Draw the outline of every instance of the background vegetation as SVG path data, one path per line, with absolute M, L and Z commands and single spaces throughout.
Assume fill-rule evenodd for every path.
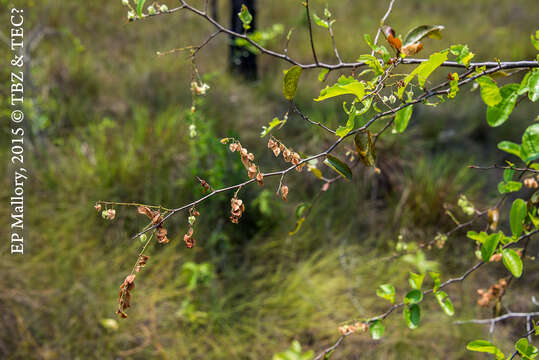
M 31 181 L 26 199 L 27 248 L 25 256 L 8 256 L 6 240 L 0 255 L 0 358 L 14 359 L 261 359 L 288 348 L 295 339 L 306 349 L 320 349 L 335 340 L 339 323 L 353 318 L 375 314 L 386 308 L 372 289 L 390 279 L 396 284 L 405 284 L 409 271 L 421 266 L 442 270 L 445 275 L 459 274 L 472 259 L 473 243 L 461 232 L 450 238 L 446 248 L 420 251 L 418 258 L 404 257 L 392 262 L 376 256 L 393 252 L 398 239 L 410 244 L 430 241 L 438 231 L 448 231 L 453 224 L 443 207 L 466 219 L 456 206 L 458 195 L 464 193 L 480 207 L 492 203 L 501 173 L 477 173 L 465 168 L 470 164 L 490 164 L 504 156 L 495 146 L 501 136 L 516 141 L 531 119 L 532 105 L 522 103 L 512 115 L 512 122 L 486 132 L 485 107 L 478 96 L 458 95 L 456 101 L 435 108 L 417 107 L 406 136 L 385 136 L 378 144 L 380 175 L 360 170 L 352 183 L 336 182 L 318 199 L 302 229 L 294 237 L 287 234 L 295 228 L 294 209 L 299 202 L 311 202 L 322 184 L 309 174 L 289 180 L 291 194 L 286 204 L 274 195 L 276 180 L 269 180 L 261 191 L 253 186 L 242 193 L 247 209 L 239 225 L 228 223 L 229 197 L 214 197 L 201 207 L 195 249 L 187 250 L 182 241 L 187 219 L 179 215 L 168 226 L 171 242 L 167 246 L 152 245 L 148 264 L 139 277 L 129 318 L 119 322 L 114 315 L 118 287 L 135 260 L 140 242 L 128 240 L 145 222 L 132 211 L 119 209 L 117 220 L 105 223 L 92 207 L 95 200 L 134 200 L 173 207 L 202 195 L 194 175 L 207 179 L 215 187 L 240 181 L 244 176 L 240 163 L 215 139 L 238 135 L 267 170 L 280 168 L 259 137 L 260 128 L 288 107 L 281 95 L 281 71 L 285 66 L 269 58 L 259 57 L 260 81 L 247 84 L 226 73 L 227 38 L 211 44 L 199 58 L 198 66 L 211 88 L 195 115 L 190 114 L 190 61 L 184 53 L 156 57 L 156 52 L 200 43 L 213 29 L 192 16 L 181 14 L 129 24 L 120 1 L 0 1 L 3 19 L 11 6 L 25 7 L 25 36 L 29 41 L 33 31 L 46 31 L 46 35 L 29 55 L 31 62 L 25 73 L 31 144 L 27 150 Z M 434 50 L 466 42 L 479 60 L 532 59 L 535 55 L 528 36 L 536 30 L 539 2 L 531 0 L 501 1 L 474 0 L 436 1 L 398 1 L 388 22 L 400 33 L 423 23 L 445 24 L 444 39 L 426 44 Z M 523 328 L 522 320 L 513 320 L 497 325 L 492 335 L 481 325 L 454 325 L 429 298 L 419 330 L 408 331 L 400 315 L 388 319 L 386 337 L 377 342 L 364 335 L 352 335 L 334 358 L 415 359 L 419 357 L 457 359 L 476 356 L 464 350 L 466 342 L 482 334 L 510 347 Z M 368 51 L 361 34 L 373 34 L 387 4 L 378 1 L 326 1 L 339 22 L 335 26 L 342 57 L 351 60 Z M 297 28 L 289 48 L 294 56 L 307 59 L 309 53 L 305 19 L 300 2 L 289 0 L 259 4 L 258 26 L 264 29 L 278 23 Z M 490 311 L 476 307 L 476 289 L 494 283 L 505 271 L 501 265 L 473 275 L 468 282 L 448 289 L 456 308 L 456 318 L 491 317 Z M 342 118 L 339 107 L 312 103 L 319 90 L 318 73 L 306 73 L 298 102 L 304 112 L 334 129 Z M 301 152 L 327 142 L 320 131 L 292 115 L 280 137 Z M 536 262 L 529 262 L 526 284 L 514 280 L 504 302 L 513 311 L 529 311 L 539 283 Z M 332 48 L 326 34 L 315 29 L 316 45 L 322 58 L 331 60 Z M 8 239 L 9 206 L 2 206 L 0 220 L 2 239 Z M 2 204 L 7 204 L 11 185 L 4 175 L 0 189 Z M 4 121 L 0 138 L 7 145 L 10 131 Z M 8 175 L 6 146 L 0 148 L 0 158 Z M 227 2 L 219 0 L 222 19 L 228 19 Z M 195 120 L 199 136 L 191 138 L 187 128 Z M 325 1 L 312 1 L 314 11 L 321 14 Z M 7 109 L 7 86 L 2 89 L 2 108 Z M 280 49 L 285 41 L 279 36 L 272 45 Z M 0 67 L 5 84 L 9 67 Z

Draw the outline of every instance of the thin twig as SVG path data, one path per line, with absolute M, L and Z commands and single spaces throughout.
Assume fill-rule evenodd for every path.
M 373 43 L 374 47 L 377 43 L 381 32 L 381 28 L 384 24 L 392 10 L 395 0 L 391 0 L 388 8 L 385 14 L 381 20 Z M 374 56 L 374 50 L 372 50 L 371 55 Z

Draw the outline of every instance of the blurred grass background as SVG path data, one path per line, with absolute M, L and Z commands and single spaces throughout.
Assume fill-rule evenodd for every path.
M 240 192 L 248 208 L 238 226 L 228 223 L 229 194 L 214 197 L 200 207 L 195 249 L 186 249 L 182 241 L 187 216 L 176 215 L 168 225 L 171 242 L 164 246 L 152 244 L 148 265 L 138 276 L 128 320 L 119 320 L 114 315 L 119 285 L 135 261 L 140 242 L 128 240 L 145 222 L 134 210 L 119 209 L 116 221 L 104 222 L 92 207 L 96 200 L 133 201 L 176 207 L 202 195 L 194 175 L 207 179 L 215 188 L 245 180 L 242 164 L 217 141 L 220 137 L 235 136 L 254 153 L 265 171 L 281 168 L 259 137 L 260 127 L 286 111 L 287 105 L 281 94 L 281 70 L 289 66 L 272 58 L 259 57 L 260 81 L 246 84 L 226 72 L 227 40 L 223 35 L 201 52 L 196 63 L 211 89 L 191 116 L 190 61 L 185 53 L 156 57 L 156 52 L 201 43 L 212 30 L 209 25 L 185 12 L 128 24 L 120 1 L 0 1 L 3 18 L 7 18 L 10 6 L 25 8 L 25 40 L 44 30 L 47 34 L 26 59 L 25 79 L 28 140 L 24 161 L 32 176 L 25 195 L 26 255 L 10 257 L 6 239 L 0 257 L 0 358 L 9 359 L 266 359 L 298 340 L 305 349 L 319 350 L 335 342 L 342 321 L 376 315 L 389 305 L 374 295 L 377 285 L 391 281 L 401 296 L 407 289 L 408 270 L 416 271 L 422 257 L 384 261 L 394 250 L 399 234 L 408 243 L 426 242 L 453 225 L 443 209 L 446 205 L 462 219 L 466 216 L 455 208 L 459 193 L 464 193 L 481 208 L 493 202 L 501 173 L 475 173 L 465 167 L 473 163 L 490 164 L 504 157 L 495 147 L 500 138 L 516 141 L 537 112 L 527 103 L 520 104 L 504 127 L 488 129 L 480 97 L 463 88 L 455 100 L 436 107 L 415 107 L 411 127 L 402 137 L 388 134 L 377 144 L 379 176 L 360 167 L 351 183 L 336 182 L 317 201 L 303 227 L 294 237 L 287 234 L 295 228 L 294 206 L 312 200 L 322 184 L 309 174 L 287 176 L 291 192 L 287 204 L 275 197 L 276 179 L 268 179 L 262 190 L 254 186 Z M 458 43 L 468 44 L 478 60 L 518 60 L 536 57 L 528 37 L 536 30 L 539 3 L 533 0 L 505 1 L 470 0 L 441 1 L 398 1 L 388 21 L 400 34 L 423 23 L 446 25 L 442 41 L 427 41 L 425 54 Z M 522 320 L 507 321 L 489 335 L 485 326 L 454 326 L 431 298 L 426 298 L 419 330 L 408 331 L 400 313 L 388 318 L 384 340 L 374 341 L 364 334 L 350 336 L 332 358 L 339 359 L 465 359 L 475 356 L 464 349 L 468 340 L 491 337 L 508 352 L 515 337 L 523 332 Z M 386 1 L 311 1 L 314 13 L 321 14 L 326 2 L 336 18 L 335 31 L 341 55 L 349 61 L 368 51 L 362 34 L 372 35 L 387 6 Z M 277 23 L 296 28 L 288 50 L 294 58 L 310 62 L 305 16 L 299 0 L 274 2 L 259 1 L 258 25 L 262 30 Z M 501 265 L 493 265 L 448 290 L 459 318 L 491 317 L 490 311 L 476 307 L 476 288 L 488 286 L 505 273 Z M 444 248 L 420 252 L 445 278 L 459 274 L 474 262 L 472 242 L 459 232 Z M 297 103 L 311 118 L 334 128 L 344 119 L 338 102 L 313 103 L 321 85 L 313 71 L 303 74 Z M 276 136 L 305 154 L 317 152 L 332 141 L 294 115 Z M 528 263 L 527 281 L 514 281 L 503 302 L 513 311 L 528 311 L 539 283 L 535 263 Z M 10 197 L 9 156 L 6 145 L 0 151 L 4 172 L 0 194 L 3 205 Z M 332 63 L 331 39 L 320 29 L 315 29 L 316 45 L 321 58 Z M 8 240 L 9 206 L 1 206 L 0 234 Z M 221 22 L 228 23 L 228 1 L 218 1 Z M 7 118 L 8 86 L 2 90 L 2 118 Z M 194 116 L 199 136 L 192 140 L 187 129 Z M 7 120 L 0 135 L 5 145 L 10 140 Z M 284 41 L 281 36 L 268 45 L 281 51 Z M 7 84 L 9 67 L 2 66 L 0 71 Z M 3 64 L 9 60 L 9 52 L 2 54 Z M 329 83 L 340 75 L 331 72 Z

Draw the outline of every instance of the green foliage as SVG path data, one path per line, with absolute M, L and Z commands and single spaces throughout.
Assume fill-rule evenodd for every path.
M 488 341 L 484 340 L 476 340 L 469 342 L 466 347 L 468 350 L 478 352 L 484 352 L 494 354 L 497 360 L 501 360 L 505 359 L 504 354 L 494 345 Z
M 420 319 L 420 312 L 421 314 L 420 308 L 418 304 L 415 303 L 408 306 L 405 306 L 403 310 L 403 315 L 405 319 L 405 321 L 409 329 L 413 330 L 418 328 Z
M 480 250 L 481 252 L 481 257 L 483 261 L 488 262 L 492 256 L 495 252 L 500 241 L 501 234 L 499 233 L 495 233 L 488 235 L 484 241 L 485 242 L 482 242 Z
M 516 342 L 515 347 L 522 359 L 531 360 L 536 358 L 539 352 L 539 350 L 534 345 L 530 344 L 526 338 L 521 338 Z
M 474 55 L 471 51 L 470 53 L 468 46 L 459 44 L 457 45 L 452 45 L 450 48 L 450 52 L 457 57 L 456 60 L 459 64 L 467 65 L 474 56 Z
M 407 127 L 413 111 L 413 106 L 408 106 L 398 111 L 397 112 L 395 116 L 395 128 L 396 132 L 401 133 L 405 131 Z
M 331 168 L 333 170 L 344 178 L 351 180 L 352 178 L 352 173 L 349 167 L 343 162 L 337 158 L 331 155 L 327 155 L 325 161 L 324 159 L 324 164 Z
M 358 101 L 362 99 L 365 93 L 365 87 L 363 83 L 357 80 L 352 76 L 348 76 L 342 75 L 335 84 L 331 86 L 327 86 L 320 91 L 319 97 L 314 99 L 316 101 L 320 101 L 342 95 L 350 94 L 355 96 Z
M 499 126 L 506 122 L 514 108 L 518 97 L 519 84 L 508 84 L 499 89 L 499 93 L 502 99 L 494 105 L 489 105 L 487 108 L 487 121 L 490 126 L 495 127 Z M 481 89 L 483 95 L 483 85 Z M 491 98 L 492 102 L 494 102 Z
M 527 205 L 525 201 L 521 199 L 515 199 L 511 207 L 510 216 L 510 225 L 513 236 L 513 239 L 518 239 L 521 235 L 523 231 L 523 222 L 527 215 Z
M 502 252 L 502 260 L 504 265 L 512 274 L 514 276 L 518 278 L 522 275 L 523 268 L 523 264 L 521 259 L 515 250 L 511 249 L 503 249 Z
M 385 326 L 383 324 L 381 320 L 374 320 L 369 326 L 369 331 L 371 336 L 373 340 L 378 340 L 382 338 L 384 334 L 385 330 Z
M 420 303 L 423 299 L 423 294 L 420 290 L 416 289 L 412 289 L 414 290 L 410 290 L 405 296 L 404 299 L 404 303 L 407 304 L 416 304 Z
M 409 282 L 410 286 L 414 289 L 420 290 L 425 276 L 425 274 L 418 274 L 411 272 L 410 271 L 410 275 Z
M 142 13 L 143 7 L 146 1 L 147 0 L 137 0 L 136 5 L 136 11 L 138 16 L 141 17 L 142 17 Z
M 249 30 L 251 26 L 250 27 L 250 22 L 251 24 L 253 18 L 249 11 L 247 7 L 243 4 L 241 8 L 241 10 L 239 14 L 238 12 L 238 17 L 239 17 L 242 23 L 244 30 Z
M 451 316 L 455 315 L 454 314 L 454 310 L 453 305 L 448 295 L 443 291 L 437 291 L 436 293 L 435 291 L 435 296 L 440 306 L 446 315 Z
M 295 65 L 290 68 L 284 72 L 283 87 L 283 93 L 286 99 L 291 100 L 294 98 L 296 93 L 300 76 L 302 72 L 302 67 Z
M 273 356 L 273 360 L 308 360 L 312 359 L 314 355 L 314 351 L 311 350 L 304 353 L 302 352 L 302 348 L 300 343 L 296 340 L 294 340 L 291 345 L 289 349 L 285 350 L 284 352 L 278 353 Z
M 498 87 L 493 79 L 488 76 L 484 76 L 474 80 L 479 84 L 481 88 L 481 96 L 483 100 L 489 107 L 493 107 L 502 101 L 502 96 Z M 489 121 L 489 125 L 491 125 Z
M 389 301 L 392 305 L 393 304 L 395 300 L 395 289 L 393 285 L 389 284 L 382 284 L 377 288 L 376 292 L 377 296 L 378 296 Z
M 447 60 L 448 53 L 446 50 L 441 52 L 437 52 L 430 55 L 429 59 L 416 67 L 404 80 L 404 86 L 400 87 L 397 92 L 398 95 L 401 99 L 408 84 L 417 76 L 418 80 L 419 86 L 423 88 L 427 79 L 443 62 Z

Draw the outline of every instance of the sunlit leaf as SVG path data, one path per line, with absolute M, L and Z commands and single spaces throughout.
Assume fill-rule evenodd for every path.
M 337 158 L 331 155 L 327 155 L 326 159 L 324 160 L 324 164 L 325 164 L 339 174 L 345 178 L 351 180 L 352 178 L 352 173 L 349 167 L 343 162 Z
M 142 13 L 143 7 L 146 1 L 147 0 L 137 0 L 136 7 L 137 16 L 142 17 Z
M 417 290 L 421 289 L 422 284 L 425 276 L 425 274 L 415 274 L 417 273 L 410 272 L 409 284 L 413 289 L 417 289 Z
M 539 71 L 535 70 L 529 78 L 528 81 L 528 95 L 530 100 L 534 102 L 538 100 L 539 98 Z
M 502 97 L 500 93 L 500 90 L 494 80 L 487 76 L 483 76 L 475 80 L 481 87 L 481 96 L 483 100 L 487 106 L 494 106 L 502 101 Z
M 429 276 L 433 279 L 433 292 L 437 292 L 441 284 L 440 278 L 440 274 L 436 272 L 429 272 Z
M 498 144 L 498 148 L 501 150 L 511 154 L 515 155 L 520 158 L 521 156 L 521 147 L 520 145 L 513 142 L 507 141 L 503 141 L 499 143 Z
M 519 238 L 523 231 L 523 222 L 527 214 L 527 205 L 525 201 L 521 199 L 516 199 L 513 203 L 510 212 L 510 225 L 513 236 L 514 239 Z
M 250 22 L 251 24 L 253 18 L 248 9 L 246 5 L 243 4 L 241 8 L 240 14 L 239 12 L 238 15 L 243 25 L 243 28 L 246 30 L 250 29 Z
M 379 59 L 373 56 L 368 54 L 360 55 L 360 56 L 357 61 L 363 62 L 369 66 L 374 72 L 376 76 L 383 74 L 384 72 L 382 65 L 380 63 Z
M 325 80 L 327 73 L 328 75 L 329 69 L 323 69 L 321 70 L 318 76 L 318 80 L 321 82 Z
M 449 316 L 453 316 L 454 314 L 454 308 L 452 303 L 448 295 L 443 291 L 437 291 L 439 292 L 435 292 L 435 296 L 440 306 L 445 313 Z
M 499 233 L 495 233 L 489 235 L 482 244 L 480 249 L 481 253 L 482 260 L 486 262 L 488 262 L 496 250 L 497 247 L 500 241 L 501 234 Z
M 505 358 L 503 353 L 494 345 L 488 341 L 484 340 L 475 340 L 468 343 L 466 348 L 471 351 L 482 352 L 490 353 L 495 355 L 497 360 L 502 360 Z
M 459 45 L 452 45 L 450 49 L 451 53 L 457 57 L 456 60 L 459 64 L 462 64 L 467 66 L 470 61 L 474 56 L 474 54 L 473 53 L 469 51 L 469 49 L 467 45 L 457 44 Z
M 322 19 L 315 14 L 314 15 L 314 12 L 312 16 L 315 23 L 317 25 L 324 28 L 329 28 L 329 23 L 325 20 Z
M 295 97 L 300 76 L 302 72 L 302 67 L 295 65 L 290 68 L 284 72 L 283 87 L 283 92 L 286 99 L 291 100 Z
M 395 130 L 400 133 L 404 132 L 405 131 L 407 127 L 413 111 L 413 107 L 414 106 L 410 105 L 397 111 L 395 118 Z
M 269 126 L 263 126 L 262 129 L 260 137 L 263 137 L 267 135 L 272 130 L 278 126 L 279 126 L 280 129 L 287 121 L 287 119 L 286 118 L 282 120 L 279 119 L 275 117 L 272 120 L 268 125 Z
M 537 357 L 539 351 L 538 351 L 537 347 L 536 347 L 529 343 L 527 339 L 526 338 L 522 338 L 517 341 L 515 345 L 515 349 L 517 350 L 523 360 L 524 359 L 531 360 Z
M 515 250 L 511 249 L 504 249 L 502 252 L 502 260 L 504 265 L 514 276 L 518 278 L 522 275 L 523 268 L 523 264 L 521 258 Z
M 517 181 L 511 181 L 507 182 L 500 182 L 498 185 L 498 190 L 500 194 L 504 194 L 519 191 L 522 187 L 522 183 Z
M 535 160 L 539 159 L 539 124 L 536 123 L 528 127 L 525 131 L 522 137 L 521 153 L 521 157 L 523 161 L 527 163 Z
M 404 299 L 404 303 L 409 304 L 416 304 L 421 302 L 423 298 L 423 292 L 417 289 L 412 289 L 414 290 L 410 290 L 405 296 Z
M 337 128 L 335 132 L 337 136 L 341 137 L 341 138 L 347 135 L 350 131 L 354 129 L 355 125 L 356 110 L 355 105 L 352 105 L 351 109 L 348 115 L 348 119 L 346 124 L 345 126 L 341 126 Z
M 372 339 L 376 340 L 381 339 L 385 331 L 385 327 L 382 322 L 381 320 L 374 320 L 369 326 L 369 331 L 372 338 Z
M 377 288 L 376 292 L 377 296 L 378 296 L 385 299 L 389 301 L 393 304 L 395 300 L 395 289 L 393 285 L 389 284 L 382 284 Z
M 448 51 L 444 51 L 442 52 L 437 52 L 430 55 L 429 60 L 422 63 L 413 70 L 404 80 L 404 86 L 400 87 L 397 92 L 398 96 L 402 99 L 402 95 L 403 95 L 406 87 L 412 79 L 416 76 L 418 77 L 418 82 L 421 87 L 424 87 L 426 80 L 430 74 L 440 66 L 443 62 L 447 60 Z
M 502 98 L 500 102 L 493 106 L 488 106 L 487 111 L 487 121 L 490 126 L 495 127 L 502 125 L 509 117 L 515 106 L 518 96 L 519 84 L 509 84 L 504 86 L 500 90 L 500 94 Z
M 337 96 L 349 94 L 355 95 L 357 99 L 361 100 L 365 93 L 365 88 L 364 84 L 356 79 L 352 76 L 347 77 L 342 75 L 334 85 L 328 86 L 320 91 L 320 96 L 313 100 L 320 101 Z

